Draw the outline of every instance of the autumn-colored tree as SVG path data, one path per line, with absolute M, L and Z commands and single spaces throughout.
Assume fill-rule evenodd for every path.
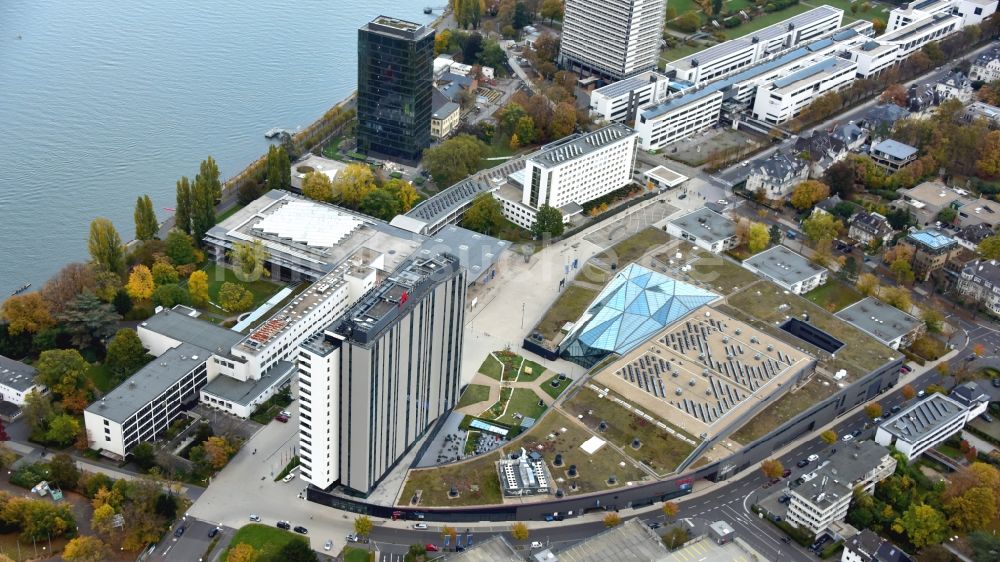
M 366 164 L 349 164 L 336 175 L 333 184 L 334 195 L 340 203 L 353 209 L 360 207 L 361 203 L 370 193 L 376 189 L 375 177 L 371 169 Z
M 902 515 L 892 523 L 892 530 L 898 533 L 905 533 L 913 545 L 919 548 L 944 541 L 950 532 L 944 515 L 932 506 L 921 503 L 913 503 Z
M 880 18 L 872 18 L 871 22 L 876 35 L 881 35 L 885 30 L 887 26 L 886 21 Z
M 149 268 L 141 264 L 134 267 L 131 272 L 125 287 L 127 294 L 134 300 L 146 300 L 151 297 L 155 289 L 155 282 L 152 274 Z
M 620 524 L 621 520 L 617 512 L 609 512 L 604 516 L 603 521 L 605 527 L 610 528 L 614 527 Z
M 798 184 L 791 194 L 790 201 L 791 205 L 800 211 L 808 209 L 812 207 L 818 202 L 828 197 L 830 193 L 829 186 L 822 182 L 817 180 L 807 180 Z
M 993 235 L 982 240 L 979 244 L 977 248 L 980 257 L 987 260 L 1000 259 L 1000 235 Z
M 239 543 L 230 549 L 226 559 L 227 562 L 255 562 L 259 554 L 252 546 L 246 543 Z
M 915 275 L 911 267 L 910 262 L 903 259 L 898 259 L 890 265 L 889 269 L 894 278 L 900 285 L 908 286 L 914 283 Z
M 883 409 L 880 403 L 874 402 L 866 405 L 864 410 L 869 419 L 873 419 L 881 417 L 883 413 Z
M 224 309 L 230 312 L 239 313 L 250 310 L 253 306 L 253 293 L 238 283 L 224 282 L 220 287 L 218 295 L 219 305 Z
M 393 195 L 399 203 L 400 212 L 405 213 L 412 209 L 413 205 L 418 201 L 419 195 L 416 190 L 410 182 L 400 179 L 393 178 L 386 182 L 384 189 Z
M 554 109 L 548 130 L 549 138 L 553 140 L 560 139 L 572 133 L 577 125 L 577 115 L 575 105 L 571 102 L 567 101 L 561 103 Z
M 235 266 L 235 271 L 238 279 L 245 282 L 256 281 L 263 277 L 270 276 L 264 265 L 270 256 L 269 252 L 260 239 L 255 239 L 251 242 L 237 242 L 227 254 L 229 259 Z
M 911 385 L 907 384 L 901 388 L 901 393 L 905 400 L 910 400 L 916 396 L 916 391 Z
M 767 227 L 761 223 L 754 222 L 749 227 L 747 235 L 747 242 L 749 251 L 754 254 L 764 250 L 769 246 L 771 237 Z
M 110 548 L 102 541 L 98 537 L 82 535 L 71 539 L 65 546 L 62 553 L 62 558 L 69 562 L 101 562 L 108 559 L 110 555 Z
M 7 332 L 11 335 L 17 335 L 23 333 L 35 334 L 53 325 L 54 321 L 51 315 L 49 305 L 37 291 L 25 294 L 12 296 L 4 301 L 0 315 L 7 324 Z
M 150 271 L 153 277 L 154 285 L 159 286 L 169 284 L 176 284 L 179 280 L 179 275 L 176 269 L 168 262 L 164 260 L 157 260 Z
M 511 534 L 512 538 L 518 541 L 522 541 L 526 540 L 529 536 L 530 532 L 526 524 L 522 522 L 515 522 L 511 527 Z
M 94 263 L 100 268 L 120 274 L 124 268 L 125 260 L 124 247 L 120 237 L 111 221 L 105 218 L 100 217 L 91 221 L 88 243 L 88 249 Z
M 356 534 L 363 537 L 369 537 L 373 528 L 373 523 L 369 517 L 365 515 L 360 515 L 355 518 L 354 523 L 354 529 Z
M 91 522 L 91 528 L 103 536 L 109 536 L 113 529 L 113 521 L 115 513 L 115 508 L 105 502 L 99 507 L 93 510 Z
M 1000 176 L 1000 131 L 990 131 L 983 140 L 982 138 L 980 157 L 976 164 L 976 168 L 979 173 L 986 177 L 992 178 Z
M 863 273 L 858 276 L 856 287 L 864 296 L 873 296 L 878 293 L 879 287 L 878 279 L 874 274 L 868 273 Z
M 836 443 L 837 439 L 837 434 L 832 430 L 827 430 L 821 433 L 820 437 L 825 443 L 830 444 Z
M 982 357 L 985 353 L 985 346 L 980 343 L 975 343 L 972 350 L 977 357 Z
M 210 436 L 202 445 L 209 463 L 214 469 L 222 469 L 236 450 L 225 437 L 217 436 Z
M 38 371 L 37 380 L 58 395 L 64 397 L 78 391 L 90 392 L 92 384 L 88 375 L 90 366 L 76 349 L 55 349 L 42 352 L 36 365 Z
M 890 287 L 881 292 L 881 296 L 883 301 L 905 312 L 909 313 L 912 307 L 912 303 L 910 293 L 906 288 L 900 287 Z
M 784 472 L 784 468 L 779 459 L 767 459 L 761 462 L 761 468 L 762 472 L 766 477 L 771 479 L 780 478 Z
M 908 104 L 908 94 L 906 88 L 900 84 L 892 84 L 883 92 L 879 98 L 879 102 L 898 105 L 900 107 L 906 108 Z
M 913 247 L 906 245 L 899 244 L 888 249 L 883 254 L 883 261 L 887 264 L 891 264 L 897 261 L 901 261 L 912 262 L 914 251 Z
M 842 222 L 829 213 L 813 213 L 810 217 L 804 220 L 802 224 L 803 231 L 809 239 L 815 243 L 825 240 L 830 240 L 834 239 L 839 231 L 843 226 Z
M 55 313 L 61 312 L 65 305 L 83 292 L 94 292 L 98 285 L 96 271 L 92 264 L 75 262 L 66 265 L 55 275 L 48 280 L 41 290 L 41 296 L 48 303 L 50 312 Z
M 314 171 L 306 174 L 302 182 L 302 193 L 307 197 L 319 201 L 328 202 L 332 200 L 334 195 L 334 190 L 333 183 L 327 174 L 323 172 Z
M 202 270 L 194 271 L 189 277 L 187 285 L 189 294 L 192 304 L 198 307 L 206 307 L 209 301 L 208 288 L 208 277 L 206 272 Z
M 444 540 L 445 537 L 449 539 L 454 542 L 458 534 L 455 528 L 448 525 L 444 525 L 441 530 L 441 535 Z
M 662 509 L 664 514 L 668 519 L 671 518 L 676 517 L 679 512 L 679 505 L 675 502 L 664 502 Z

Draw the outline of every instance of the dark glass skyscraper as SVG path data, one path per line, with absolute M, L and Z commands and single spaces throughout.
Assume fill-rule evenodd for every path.
M 434 46 L 434 30 L 426 26 L 384 16 L 380 16 L 359 29 L 358 42 L 358 128 L 357 137 L 359 150 L 366 153 L 373 152 L 410 160 L 417 160 L 431 141 L 430 126 L 432 111 L 432 93 Z

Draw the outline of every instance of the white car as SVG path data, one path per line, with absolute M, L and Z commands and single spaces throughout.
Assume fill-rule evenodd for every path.
M 287 483 L 294 479 L 295 477 L 295 472 L 291 472 L 285 476 L 282 480 L 282 482 Z
M 332 540 L 328 540 L 324 543 L 323 547 L 325 551 L 329 551 L 331 550 L 333 545 L 333 541 Z
M 724 206 L 728 205 L 729 204 L 727 200 L 723 199 L 721 199 L 717 201 L 717 204 Z
M 349 542 L 358 542 L 358 538 L 357 535 L 353 534 L 349 534 L 346 538 Z
M 428 529 L 428 527 L 426 523 L 418 523 L 414 524 L 413 528 L 419 530 L 424 530 Z
M 250 514 L 249 519 L 250 521 L 259 522 L 261 521 L 261 519 L 259 515 L 255 514 Z
M 807 459 L 809 462 L 814 462 L 818 460 L 819 460 L 819 455 L 815 454 L 812 454 L 808 456 Z
M 543 546 L 542 542 L 536 541 L 532 541 L 530 545 L 530 549 L 542 548 Z
M 846 442 L 850 441 L 854 439 L 854 436 L 851 434 L 847 434 L 842 437 L 842 441 Z
M 286 410 L 284 410 L 280 412 L 280 415 L 282 415 L 286 417 L 292 417 L 292 413 Z

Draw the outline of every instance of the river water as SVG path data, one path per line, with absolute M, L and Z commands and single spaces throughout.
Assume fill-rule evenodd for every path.
M 174 0 L 163 2 L 125 0 L 1 0 L 0 9 L 0 302 L 15 288 L 30 282 L 35 289 L 67 262 L 87 259 L 86 243 L 89 221 L 98 215 L 112 219 L 125 241 L 134 237 L 133 210 L 137 196 L 148 192 L 162 220 L 174 205 L 174 183 L 180 175 L 194 176 L 201 160 L 211 153 L 219 163 L 223 178 L 230 177 L 267 150 L 263 133 L 273 127 L 293 129 L 307 125 L 356 88 L 356 29 L 380 13 L 426 23 L 433 17 L 422 14 L 425 5 L 445 5 L 444 0 L 307 0 L 279 2 L 248 2 L 244 0 Z

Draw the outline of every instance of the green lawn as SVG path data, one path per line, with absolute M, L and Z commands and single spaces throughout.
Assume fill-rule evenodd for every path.
M 94 383 L 95 387 L 103 393 L 106 393 L 113 388 L 112 381 L 112 375 L 106 364 L 95 363 L 90 365 L 88 372 L 88 378 Z
M 521 424 L 522 419 L 515 419 L 514 414 L 516 413 L 520 414 L 524 417 L 531 417 L 537 420 L 546 409 L 545 405 L 539 406 L 538 404 L 541 399 L 538 396 L 533 390 L 525 388 L 515 388 L 508 402 L 505 414 L 497 419 L 499 422 L 517 426 Z
M 679 272 L 683 281 L 687 277 L 708 286 L 709 289 L 723 295 L 728 295 L 753 283 L 760 279 L 728 257 L 706 253 L 691 264 L 691 269 L 686 272 Z
M 621 269 L 638 259 L 654 247 L 662 245 L 671 240 L 670 236 L 660 229 L 649 227 L 626 239 L 598 255 L 597 257 L 606 263 L 615 264 Z
M 500 458 L 500 452 L 494 452 L 468 461 L 430 468 L 410 471 L 401 496 L 400 505 L 410 505 L 411 498 L 420 490 L 420 506 L 456 506 L 502 504 L 502 496 L 495 464 Z M 448 491 L 453 486 L 459 490 L 459 497 L 452 499 L 448 497 Z
M 556 374 L 551 377 L 540 387 L 554 399 L 557 399 L 569 386 L 573 381 L 567 377 L 566 380 L 560 381 L 557 386 L 552 386 L 552 381 L 558 381 L 559 374 Z
M 686 57 L 706 49 L 709 46 L 703 41 L 694 41 L 690 43 L 681 43 L 673 47 L 661 51 L 660 59 L 660 63 L 672 62 Z
M 606 431 L 597 435 L 620 447 L 625 453 L 648 466 L 662 476 L 674 471 L 679 464 L 691 454 L 695 447 L 659 428 L 652 422 L 637 416 L 620 405 L 608 399 L 602 399 L 593 391 L 588 388 L 583 388 L 569 400 L 563 403 L 563 409 L 576 416 L 582 416 L 581 421 L 595 431 L 601 421 L 607 422 L 608 426 Z M 632 448 L 631 443 L 634 438 L 639 438 L 641 444 L 639 449 Z M 680 434 L 693 438 L 678 428 L 672 428 Z
M 599 292 L 597 289 L 570 284 L 553 304 L 539 323 L 537 329 L 548 341 L 553 339 L 565 323 L 577 321 Z
M 293 541 L 301 541 L 306 542 L 306 540 L 288 531 L 261 524 L 248 524 L 239 529 L 232 539 L 229 546 L 223 554 L 222 560 L 227 559 L 230 548 L 241 543 L 246 543 L 253 547 L 258 553 L 257 559 L 268 560 L 276 557 L 278 552 L 287 544 Z
M 500 388 L 499 399 L 490 406 L 489 408 L 485 409 L 479 417 L 488 420 L 497 420 L 504 411 L 505 406 L 508 402 L 514 390 L 510 387 Z
M 863 299 L 863 295 L 853 287 L 841 281 L 831 278 L 827 283 L 803 295 L 808 299 L 830 312 L 836 312 Z
M 521 372 L 518 378 L 518 381 L 525 382 L 532 382 L 541 376 L 546 371 L 545 367 L 533 361 L 525 359 L 524 363 L 521 368 Z
M 237 204 L 221 214 L 216 217 L 216 223 L 220 223 L 234 214 L 243 208 L 244 208 L 244 205 Z
M 491 355 L 488 355 L 479 369 L 479 372 L 500 382 L 502 373 L 502 364 L 495 358 Z
M 749 22 L 746 22 L 735 28 L 722 30 L 723 34 L 729 39 L 741 37 L 784 20 L 813 9 L 815 7 L 799 3 L 780 11 L 764 14 L 755 18 Z
M 370 550 L 355 547 L 345 546 L 343 553 L 343 558 L 344 562 L 369 562 L 374 555 L 374 552 L 368 551 Z
M 828 381 L 816 377 L 804 386 L 792 392 L 787 393 L 755 416 L 731 436 L 732 440 L 746 445 L 767 434 L 807 408 L 827 398 L 838 390 L 836 386 Z
M 489 386 L 477 384 L 470 384 L 463 393 L 459 402 L 456 406 L 456 408 L 460 408 L 485 401 L 489 398 L 490 390 Z
M 281 289 L 282 285 L 274 283 L 265 279 L 261 279 L 245 283 L 237 278 L 236 273 L 231 269 L 211 261 L 204 269 L 208 276 L 209 282 L 209 297 L 212 302 L 218 302 L 218 293 L 223 283 L 228 282 L 240 284 L 250 290 L 254 297 L 253 309 L 260 306 Z M 220 309 L 215 310 L 215 312 L 226 313 Z

